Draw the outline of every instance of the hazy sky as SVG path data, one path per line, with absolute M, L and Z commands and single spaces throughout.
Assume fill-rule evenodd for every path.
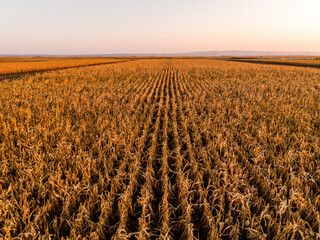
M 259 50 L 268 51 L 277 50 L 300 51 L 320 51 L 320 0 L 27 0 L 0 0 L 0 54 L 81 54 L 120 53 L 145 53 L 149 52 L 162 53 L 210 50 Z

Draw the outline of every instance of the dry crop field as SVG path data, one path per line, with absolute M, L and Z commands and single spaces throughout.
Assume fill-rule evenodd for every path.
M 8 75 L 26 73 L 41 71 L 53 70 L 58 69 L 62 69 L 74 67 L 87 66 L 94 65 L 111 63 L 125 61 L 129 61 L 126 59 L 121 59 L 99 58 L 88 58 L 76 57 L 72 58 L 68 57 L 41 58 L 36 58 L 27 57 L 23 58 L 0 58 L 0 75 Z
M 0 81 L 0 239 L 34 239 L 42 237 L 46 239 L 298 239 L 320 239 L 320 168 L 320 70 L 298 67 L 276 66 L 202 59 L 155 59 L 53 71 Z
M 244 59 L 239 58 L 233 61 L 245 62 L 260 63 L 268 64 L 285 65 L 294 66 L 311 67 L 315 67 L 320 68 L 320 58 L 316 58 L 312 59 L 314 57 L 310 57 L 310 59 L 300 59 L 299 60 L 299 57 L 295 58 L 291 58 L 293 59 L 287 58 L 283 59 L 279 58 L 273 58 L 275 59 L 269 58 L 262 59 L 256 58 L 247 59 L 243 58 Z

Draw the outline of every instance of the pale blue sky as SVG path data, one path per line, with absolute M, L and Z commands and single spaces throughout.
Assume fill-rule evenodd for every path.
M 210 50 L 257 50 L 270 51 L 275 50 L 298 51 L 320 51 L 320 0 L 179 0 L 44 0 L 0 0 L 0 54 L 89 54 L 112 53 L 145 53 L 149 52 L 162 53 Z

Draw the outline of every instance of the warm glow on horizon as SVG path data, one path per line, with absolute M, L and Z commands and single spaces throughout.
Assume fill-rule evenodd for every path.
M 223 1 L 211 0 L 171 0 L 155 1 L 139 0 L 135 1 L 125 0 L 99 0 L 85 1 L 67 0 L 47 1 L 33 0 L 29 1 L 17 0 L 0 0 L 0 27 L 1 31 L 0 48 L 0 54 L 91 54 L 124 53 L 173 53 L 195 51 L 224 50 L 296 51 L 320 52 L 320 32 L 319 28 L 320 16 L 320 1 L 314 0 L 299 1 L 295 0 L 277 0 L 262 1 L 246 0 L 242 1 L 230 0 Z

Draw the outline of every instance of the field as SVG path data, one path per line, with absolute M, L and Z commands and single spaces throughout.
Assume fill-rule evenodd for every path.
M 96 58 L 70 58 L 65 57 L 65 58 L 61 57 L 49 58 L 34 58 L 26 57 L 24 58 L 0 58 L 0 75 L 8 75 L 34 72 L 52 70 L 69 68 L 74 67 L 86 66 L 104 64 L 125 61 L 129 61 L 125 59 Z
M 231 59 L 231 60 L 240 62 L 244 62 L 266 64 L 286 65 L 291 66 L 311 67 L 313 67 L 320 68 L 320 58 L 314 58 L 310 57 L 310 59 L 299 59 L 299 57 L 295 58 L 282 58 L 284 59 L 278 58 L 264 58 L 266 59 L 255 58 L 247 59 L 243 58 Z
M 84 239 L 320 239 L 320 233 L 320 70 L 311 68 L 252 64 L 208 59 L 146 59 L 112 64 L 52 71 L 20 76 L 14 79 L 0 81 L 0 238 L 9 239 Z

